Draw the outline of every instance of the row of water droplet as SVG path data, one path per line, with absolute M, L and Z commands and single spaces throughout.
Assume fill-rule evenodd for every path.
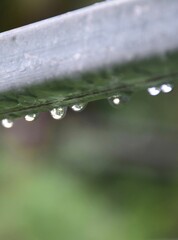
M 171 84 L 163 84 L 163 85 L 155 87 L 152 87 L 148 88 L 148 93 L 153 96 L 156 96 L 162 92 L 164 93 L 168 93 L 172 91 L 173 89 L 173 85 Z
M 63 119 L 65 116 L 67 112 L 67 107 L 57 107 L 59 108 L 54 108 L 54 109 L 50 111 L 50 113 L 53 118 L 53 119 L 58 120 Z M 80 112 L 81 111 L 85 109 L 83 108 L 85 108 L 87 104 L 81 103 L 77 104 L 76 104 L 71 107 L 72 110 L 76 112 Z M 8 128 L 12 128 L 14 124 L 14 122 L 12 120 L 8 119 L 3 119 L 2 122 L 1 121 L 3 127 Z M 26 115 L 25 118 L 26 121 L 30 122 L 34 121 L 37 117 L 37 114 L 28 114 L 30 115 Z
M 148 93 L 152 96 L 156 96 L 160 93 L 162 92 L 164 93 L 168 93 L 172 91 L 173 89 L 173 85 L 171 84 L 162 84 L 164 85 L 153 87 L 151 87 L 147 89 Z M 125 102 L 126 102 L 129 100 L 128 95 L 117 95 L 117 94 L 108 98 L 108 100 L 112 106 L 116 107 L 120 105 L 120 103 Z M 64 118 L 67 112 L 67 107 L 57 107 L 59 108 L 54 108 L 54 109 L 50 111 L 51 116 L 56 120 L 59 120 Z M 77 112 L 83 111 L 87 104 L 85 103 L 79 103 L 74 105 L 70 108 L 74 111 Z M 12 128 L 14 124 L 12 120 L 8 119 L 3 119 L 2 122 L 2 126 L 6 128 Z M 37 114 L 30 114 L 25 116 L 25 120 L 29 122 L 30 122 L 34 121 L 37 117 Z

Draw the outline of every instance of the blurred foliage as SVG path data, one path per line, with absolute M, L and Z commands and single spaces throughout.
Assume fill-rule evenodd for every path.
M 89 104 L 88 108 L 80 114 L 69 112 L 66 118 L 60 122 L 56 122 L 50 118 L 48 114 L 42 114 L 37 121 L 32 124 L 27 123 L 22 119 L 17 121 L 14 128 L 10 130 L 1 129 L 0 148 L 1 152 L 0 171 L 0 239 L 7 240 L 43 240 L 48 239 L 55 240 L 59 239 L 68 240 L 100 240 L 123 239 L 128 240 L 174 238 L 178 237 L 177 223 L 178 213 L 177 200 L 178 202 L 177 151 L 178 138 L 177 85 L 174 91 L 167 95 L 162 94 L 157 97 L 151 97 L 144 91 L 134 94 L 130 102 L 121 106 L 119 110 L 111 108 L 106 101 L 100 101 Z M 88 1 L 72 1 L 42 0 L 44 1 L 0 0 L 0 9 L 1 31 L 65 12 L 92 3 Z

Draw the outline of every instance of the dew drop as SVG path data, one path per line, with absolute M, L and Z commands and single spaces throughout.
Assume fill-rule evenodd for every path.
M 173 85 L 169 84 L 163 84 L 161 87 L 161 91 L 164 93 L 168 93 L 172 91 L 173 89 Z
M 83 108 L 85 108 L 87 104 L 83 103 L 79 103 L 77 104 L 76 104 L 72 106 L 71 107 L 72 110 L 76 112 L 80 112 L 81 111 L 85 109 Z
M 148 93 L 152 96 L 157 96 L 160 92 L 161 91 L 160 88 L 156 87 L 151 87 L 147 89 Z
M 8 119 L 3 119 L 2 122 L 2 126 L 6 128 L 12 128 L 14 124 L 13 121 L 12 121 Z
M 35 114 L 30 114 L 25 116 L 25 120 L 30 122 L 35 120 L 37 115 Z
M 120 104 L 126 103 L 130 100 L 131 96 L 131 93 L 122 93 L 122 95 L 120 94 L 116 95 L 112 95 L 114 96 L 108 98 L 109 104 L 110 102 L 110 105 L 116 108 L 120 107 Z
M 57 120 L 63 119 L 65 116 L 67 111 L 67 107 L 58 107 L 60 108 L 55 108 L 50 112 L 52 117 Z
M 121 103 L 121 99 L 119 95 L 115 95 L 113 96 L 108 98 L 109 103 L 113 106 L 116 107 L 118 107 L 120 104 Z

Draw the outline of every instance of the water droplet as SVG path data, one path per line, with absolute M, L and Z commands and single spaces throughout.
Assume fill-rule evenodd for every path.
M 85 108 L 87 104 L 83 103 L 79 103 L 74 105 L 71 107 L 72 110 L 76 112 L 80 112 L 81 111 L 85 109 L 83 108 Z
M 6 128 L 12 128 L 14 124 L 13 121 L 12 121 L 8 119 L 3 119 L 2 122 L 2 126 Z
M 35 120 L 37 115 L 35 114 L 30 114 L 25 116 L 25 120 L 30 122 Z
M 64 118 L 66 114 L 67 110 L 67 107 L 58 107 L 60 108 L 55 108 L 51 111 L 51 115 L 54 119 L 59 120 Z
M 108 98 L 109 103 L 113 106 L 116 107 L 118 107 L 120 105 L 121 101 L 121 96 L 117 95 L 115 95 L 113 96 Z
M 164 93 L 168 93 L 172 91 L 173 89 L 173 85 L 169 84 L 163 84 L 161 87 L 161 91 Z
M 122 95 L 120 94 L 116 95 L 112 95 L 114 96 L 108 98 L 108 100 L 111 105 L 112 106 L 116 108 L 120 107 L 120 104 L 125 103 L 126 103 L 130 100 L 131 96 L 131 93 L 122 93 Z
M 157 96 L 160 92 L 161 91 L 160 88 L 156 87 L 151 87 L 147 89 L 148 93 L 153 96 Z

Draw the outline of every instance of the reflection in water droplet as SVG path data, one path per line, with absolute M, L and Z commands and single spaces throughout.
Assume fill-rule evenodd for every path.
M 2 122 L 2 126 L 6 128 L 12 128 L 14 124 L 12 123 L 14 122 L 8 119 L 3 119 Z
M 35 114 L 30 114 L 25 116 L 25 120 L 30 122 L 35 120 L 37 115 Z
M 83 108 L 85 108 L 87 104 L 83 103 L 78 103 L 80 104 L 76 104 L 71 107 L 72 110 L 76 112 L 80 112 L 81 111 L 85 109 Z
M 116 97 L 116 98 L 113 99 L 113 103 L 116 105 L 120 104 L 120 99 Z
M 51 111 L 51 115 L 54 119 L 59 120 L 64 118 L 66 114 L 67 110 L 67 107 L 58 107 L 60 108 L 55 108 Z
M 151 87 L 147 89 L 148 93 L 153 96 L 155 96 L 159 94 L 161 90 L 159 89 L 161 88 L 155 87 Z
M 161 87 L 161 91 L 164 93 L 168 93 L 172 91 L 173 89 L 173 85 L 169 84 L 163 84 Z

